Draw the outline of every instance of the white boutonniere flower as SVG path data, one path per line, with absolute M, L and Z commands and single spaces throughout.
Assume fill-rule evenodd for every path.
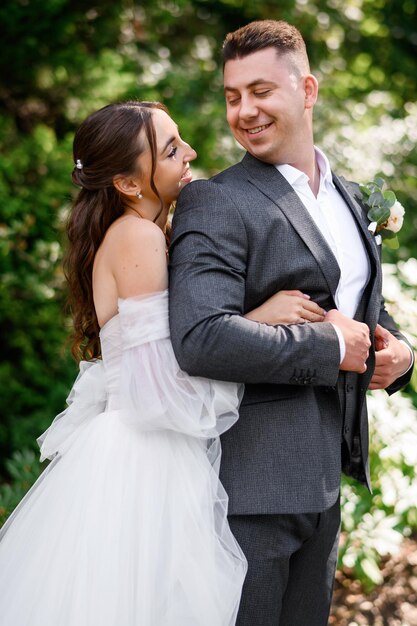
M 375 237 L 376 243 L 379 245 L 384 241 L 388 246 L 395 249 L 399 247 L 397 234 L 403 225 L 405 210 L 392 191 L 388 190 L 383 190 L 385 183 L 384 179 L 377 177 L 375 180 L 365 185 L 359 185 L 361 191 L 363 195 L 363 202 L 369 209 L 367 215 L 370 221 L 368 229 Z

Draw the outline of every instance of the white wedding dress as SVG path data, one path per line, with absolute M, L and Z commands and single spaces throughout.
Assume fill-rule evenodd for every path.
M 234 626 L 247 564 L 244 557 L 227 524 L 227 497 L 218 479 L 220 449 L 219 436 L 237 420 L 241 386 L 189 376 L 180 370 L 170 345 L 168 321 L 168 291 L 119 301 L 119 313 L 100 330 L 103 360 L 81 363 L 80 372 L 68 399 L 68 409 L 59 415 L 40 439 L 42 457 L 54 459 L 0 531 L 0 626 Z

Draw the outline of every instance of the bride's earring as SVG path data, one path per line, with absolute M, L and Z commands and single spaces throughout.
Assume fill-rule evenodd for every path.
M 143 197 L 143 196 L 139 190 L 138 192 L 135 193 L 137 194 L 135 194 L 138 200 L 142 199 Z

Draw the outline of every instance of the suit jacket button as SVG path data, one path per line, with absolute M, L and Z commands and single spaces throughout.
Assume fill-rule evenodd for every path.
M 353 391 L 354 388 L 352 384 L 347 384 L 346 387 L 346 391 L 349 392 Z

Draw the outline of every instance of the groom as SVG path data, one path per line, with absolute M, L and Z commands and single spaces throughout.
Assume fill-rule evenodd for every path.
M 339 497 L 341 470 L 369 486 L 368 429 L 365 394 L 367 389 L 385 388 L 391 394 L 410 380 L 412 354 L 384 307 L 381 295 L 381 271 L 378 246 L 367 228 L 368 222 L 356 187 L 332 174 L 327 158 L 313 143 L 313 110 L 318 94 L 317 80 L 311 75 L 304 42 L 299 32 L 288 23 L 269 21 L 254 22 L 228 35 L 223 46 L 225 92 L 228 122 L 235 138 L 247 151 L 242 161 L 206 182 L 199 180 L 185 187 L 178 201 L 173 226 L 170 277 L 170 316 L 172 340 L 180 366 L 192 375 L 246 383 L 238 423 L 222 437 L 221 479 L 229 496 L 229 523 L 247 558 L 249 567 L 237 622 L 238 626 L 325 626 L 328 618 L 336 560 L 340 514 Z M 244 314 L 281 289 L 299 289 L 329 312 L 324 323 L 269 326 L 244 319 Z

